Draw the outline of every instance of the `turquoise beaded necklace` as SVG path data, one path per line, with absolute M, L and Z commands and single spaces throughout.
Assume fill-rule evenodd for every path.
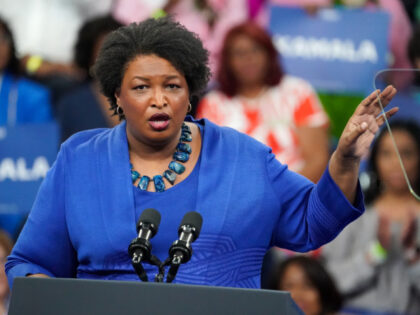
M 162 178 L 165 178 L 172 186 L 176 179 L 176 175 L 182 174 L 185 170 L 185 166 L 180 163 L 184 163 L 188 161 L 191 153 L 192 152 L 191 147 L 187 142 L 191 142 L 192 140 L 191 131 L 188 125 L 184 123 L 182 125 L 181 136 L 179 142 L 173 155 L 173 160 L 169 164 L 168 169 L 164 171 L 163 175 L 156 175 L 152 178 L 155 188 L 155 192 L 161 192 L 165 191 L 165 184 Z M 138 189 L 143 190 L 147 190 L 151 178 L 145 175 L 141 176 L 140 173 L 133 169 L 133 166 L 130 162 L 131 174 L 132 182 L 135 183 L 139 179 L 140 179 L 137 185 Z

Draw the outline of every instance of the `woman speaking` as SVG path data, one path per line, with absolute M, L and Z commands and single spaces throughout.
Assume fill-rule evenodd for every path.
M 178 225 L 185 213 L 194 210 L 204 218 L 200 238 L 194 244 L 194 253 L 191 260 L 179 269 L 175 282 L 184 283 L 256 288 L 260 286 L 260 269 L 264 253 L 273 245 L 297 251 L 308 251 L 332 240 L 345 226 L 364 212 L 363 197 L 358 184 L 359 160 L 366 153 L 380 125 L 384 122 L 375 91 L 360 104 L 346 126 L 324 174 L 316 185 L 279 162 L 269 148 L 246 135 L 229 128 L 219 127 L 206 119 L 195 120 L 187 115 L 191 100 L 205 88 L 209 77 L 206 51 L 196 36 L 168 17 L 119 28 L 106 38 L 95 64 L 96 75 L 113 111 L 123 122 L 111 129 L 96 129 L 76 134 L 63 144 L 53 166 L 44 180 L 26 224 L 7 262 L 6 271 L 11 285 L 15 276 L 39 276 L 131 280 L 137 279 L 127 252 L 128 243 L 136 236 L 136 222 L 143 209 L 157 208 L 162 218 L 158 233 L 152 240 L 153 254 L 161 260 L 166 258 L 170 246 L 177 237 Z M 383 104 L 387 104 L 397 91 L 390 85 L 380 95 Z M 154 266 L 144 265 L 147 273 L 151 278 L 156 270 Z M 393 108 L 386 114 L 390 116 L 398 110 Z

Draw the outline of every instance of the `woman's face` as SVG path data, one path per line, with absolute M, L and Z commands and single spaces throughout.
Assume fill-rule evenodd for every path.
M 0 25 L 0 71 L 4 70 L 6 67 L 10 59 L 11 55 L 10 38 L 6 33 L 2 27 Z
M 290 264 L 286 269 L 282 280 L 280 284 L 280 289 L 285 291 L 289 291 L 293 299 L 296 303 L 306 315 L 316 315 L 320 314 L 321 310 L 321 306 L 320 297 L 318 292 L 315 287 L 311 284 L 307 278 L 305 273 L 299 265 L 295 264 Z
M 154 146 L 166 145 L 172 141 L 177 141 L 182 124 L 186 115 L 189 102 L 189 92 L 187 83 L 185 77 L 168 61 L 155 55 L 139 55 L 133 60 L 129 62 L 123 77 L 120 89 L 116 92 L 117 104 L 123 109 L 127 124 L 127 132 L 137 140 L 147 145 Z
M 231 69 L 236 80 L 242 85 L 253 85 L 258 84 L 263 85 L 267 71 L 268 57 L 267 53 L 262 46 L 247 36 L 243 35 L 237 35 L 231 43 L 229 51 L 229 60 Z
M 381 181 L 386 189 L 395 192 L 406 191 L 408 188 L 392 142 L 391 136 L 387 133 L 382 138 L 379 145 L 376 160 L 378 172 L 378 177 Z M 419 160 L 419 153 L 415 141 L 407 131 L 399 130 L 394 130 L 393 133 L 395 141 L 411 184 L 413 184 L 417 179 Z

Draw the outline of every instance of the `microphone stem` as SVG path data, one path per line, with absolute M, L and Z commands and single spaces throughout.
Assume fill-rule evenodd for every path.
M 137 274 L 142 281 L 147 282 L 148 282 L 148 278 L 147 274 L 144 269 L 140 261 L 139 263 L 134 262 L 134 258 L 132 261 L 132 264 Z
M 170 268 L 168 272 L 167 279 L 167 283 L 171 283 L 174 280 L 179 268 L 180 264 L 181 264 L 183 259 L 183 255 L 179 253 L 175 253 L 171 260 L 170 261 Z
M 167 283 L 171 283 L 174 280 L 180 265 L 179 264 L 175 265 L 176 264 L 171 264 L 171 266 L 168 272 L 166 281 Z

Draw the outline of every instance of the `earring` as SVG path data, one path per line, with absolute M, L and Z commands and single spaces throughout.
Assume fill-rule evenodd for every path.
M 192 106 L 190 102 L 188 105 L 188 112 L 191 112 L 192 110 Z
M 117 104 L 116 113 L 121 116 L 122 114 L 123 116 L 123 109 L 118 105 Z

